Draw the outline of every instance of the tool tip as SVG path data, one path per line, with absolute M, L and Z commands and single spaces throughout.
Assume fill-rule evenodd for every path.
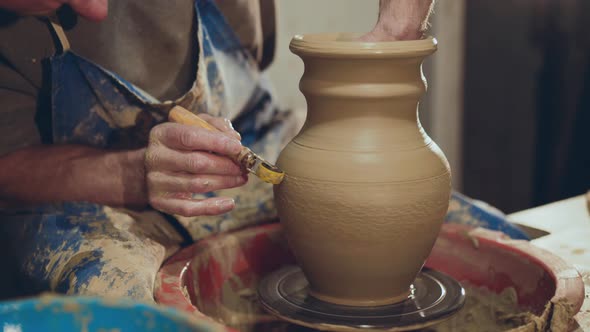
M 273 184 L 280 184 L 284 177 L 284 172 L 276 166 L 264 162 L 261 163 L 257 169 L 256 174 L 262 181 Z

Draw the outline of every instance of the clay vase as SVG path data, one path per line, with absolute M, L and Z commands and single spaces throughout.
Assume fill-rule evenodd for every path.
M 442 151 L 427 135 L 420 124 L 417 111 L 419 99 L 425 92 L 426 84 L 421 67 L 424 58 L 435 51 L 437 43 L 433 38 L 411 41 L 371 43 L 355 41 L 358 36 L 351 34 L 314 34 L 294 37 L 289 48 L 304 61 L 305 71 L 300 82 L 300 89 L 306 98 L 308 109 L 306 121 L 300 132 L 282 151 L 277 163 L 286 173 L 285 180 L 274 189 L 276 206 L 291 248 L 310 285 L 310 293 L 320 300 L 343 305 L 366 306 L 383 305 L 407 299 L 413 282 L 433 247 L 448 207 L 451 188 L 449 165 Z

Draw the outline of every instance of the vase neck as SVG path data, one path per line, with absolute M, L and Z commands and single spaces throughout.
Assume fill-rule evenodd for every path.
M 427 144 L 429 140 L 419 122 L 417 109 L 419 100 L 425 91 L 426 83 L 421 70 L 422 57 L 374 59 L 333 59 L 304 56 L 305 72 L 299 85 L 307 101 L 308 112 L 305 126 L 296 140 L 298 144 L 329 149 L 345 146 L 352 151 L 365 151 L 396 148 L 414 148 Z
M 363 99 L 395 99 L 400 98 L 417 100 L 425 93 L 425 80 L 421 70 L 422 57 L 383 59 L 338 59 L 303 57 L 305 67 L 305 71 L 300 83 L 300 89 L 305 96 L 322 96 L 328 98 Z

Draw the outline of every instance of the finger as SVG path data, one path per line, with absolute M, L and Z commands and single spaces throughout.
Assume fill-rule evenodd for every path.
M 203 200 L 191 200 L 174 198 L 170 198 L 163 196 L 157 196 L 150 200 L 150 205 L 154 208 L 165 213 L 187 217 L 210 215 L 219 215 L 230 211 L 235 207 L 235 203 L 233 199 L 222 197 L 216 197 Z
M 219 117 L 215 117 L 208 114 L 199 114 L 199 117 L 206 121 L 210 124 L 214 126 L 218 129 L 236 139 L 241 140 L 241 135 L 234 129 L 233 125 L 230 120 L 225 118 Z
M 239 141 L 224 134 L 193 126 L 174 123 L 163 123 L 153 128 L 150 133 L 150 142 L 163 144 L 172 149 L 191 151 L 209 151 L 228 156 L 234 156 L 240 153 L 242 146 Z
M 100 21 L 104 20 L 107 16 L 108 12 L 108 0 L 70 0 L 69 3 L 73 10 L 83 17 L 90 20 L 95 21 Z
M 195 174 L 219 175 L 232 176 L 239 176 L 243 174 L 243 170 L 237 164 L 227 157 L 216 155 L 212 153 L 202 152 L 177 151 L 164 147 L 153 149 L 147 149 L 145 157 L 145 162 L 147 170 L 155 170 L 159 171 L 163 170 L 173 172 L 185 172 Z
M 224 189 L 234 188 L 243 185 L 248 181 L 246 175 L 233 176 L 211 175 L 194 175 L 182 173 L 158 172 L 149 172 L 147 176 L 150 189 L 159 192 L 184 193 L 204 193 Z

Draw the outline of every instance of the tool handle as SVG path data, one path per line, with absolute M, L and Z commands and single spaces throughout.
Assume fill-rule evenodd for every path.
M 174 106 L 170 112 L 168 117 L 170 121 L 181 124 L 197 126 L 206 129 L 213 131 L 220 132 L 222 131 L 220 130 L 199 117 L 195 114 L 191 112 L 180 106 Z

